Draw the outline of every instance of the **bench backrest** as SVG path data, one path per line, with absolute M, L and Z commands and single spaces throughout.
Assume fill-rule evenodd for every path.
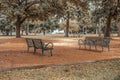
M 96 45 L 108 46 L 110 43 L 110 38 L 108 37 L 86 37 L 85 40 L 86 42 L 93 41 L 91 40 L 95 41 Z
M 33 39 L 33 43 L 35 48 L 40 49 L 41 49 L 45 46 L 44 45 L 41 39 Z
M 97 39 L 102 40 L 98 38 L 100 37 L 85 37 L 85 43 L 89 45 L 91 41 L 96 41 L 99 40 Z M 92 44 L 91 42 L 92 46 L 94 43 Z
M 34 47 L 34 45 L 32 39 L 28 38 L 26 38 L 27 46 L 30 47 Z
M 85 40 L 99 40 L 103 39 L 103 37 L 86 37 Z

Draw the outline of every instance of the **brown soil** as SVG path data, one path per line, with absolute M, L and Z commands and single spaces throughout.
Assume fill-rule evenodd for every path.
M 17 38 L 14 38 L 10 39 L 1 39 L 0 42 L 0 69 L 20 67 L 27 66 L 45 65 L 54 64 L 74 63 L 91 60 L 99 60 L 115 58 L 120 58 L 120 39 L 116 39 L 116 38 L 111 40 L 110 48 L 110 52 L 108 52 L 106 48 L 104 52 L 100 52 L 101 48 L 98 48 L 99 51 L 95 51 L 93 46 L 92 50 L 90 50 L 80 49 L 79 51 L 77 43 L 78 39 L 76 38 L 71 38 L 67 39 L 63 38 L 57 38 L 49 40 L 45 40 L 45 42 L 50 41 L 52 41 L 54 44 L 53 56 L 50 56 L 49 52 L 47 51 L 45 52 L 45 56 L 41 56 L 41 50 L 37 50 L 37 54 L 35 56 L 33 53 L 33 48 L 30 49 L 30 52 L 27 52 L 27 47 L 26 42 L 24 38 L 16 39 Z

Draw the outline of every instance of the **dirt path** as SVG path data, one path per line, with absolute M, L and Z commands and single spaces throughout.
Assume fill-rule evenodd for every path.
M 30 52 L 27 52 L 27 47 L 26 42 L 24 38 L 17 39 L 13 38 L 14 39 L 4 39 L 0 40 L 0 69 L 6 68 L 10 68 L 26 66 L 44 65 L 53 64 L 58 64 L 71 63 L 84 61 L 93 60 L 99 60 L 115 58 L 120 58 L 120 39 L 115 39 L 111 40 L 110 49 L 112 51 L 108 52 L 106 48 L 105 51 L 106 52 L 100 52 L 85 50 L 79 50 L 78 47 L 77 43 L 77 39 L 73 38 L 69 39 L 60 39 L 58 38 L 50 40 L 44 40 L 47 41 L 52 41 L 54 44 L 53 56 L 51 57 L 49 53 L 49 52 L 46 51 L 45 54 L 45 56 L 41 56 L 41 51 L 39 50 L 37 50 L 37 54 L 35 55 L 33 55 L 33 49 L 30 49 Z M 92 48 L 93 50 L 95 49 L 93 48 Z M 100 49 L 101 48 L 97 49 L 100 50 Z

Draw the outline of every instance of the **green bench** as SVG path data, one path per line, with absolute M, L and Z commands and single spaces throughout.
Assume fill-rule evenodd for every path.
M 28 50 L 29 52 L 29 48 L 33 47 L 34 49 L 34 54 L 36 54 L 36 50 L 39 49 L 41 49 L 42 53 L 42 56 L 44 56 L 44 51 L 48 51 L 49 49 L 50 53 L 51 57 L 52 56 L 53 44 L 52 42 L 46 43 L 44 43 L 42 39 L 34 39 L 26 38 L 27 46 L 28 46 Z
M 86 46 L 89 46 L 90 51 L 91 50 L 91 46 L 94 46 L 96 51 L 97 51 L 97 46 L 99 46 L 103 49 L 101 50 L 104 51 L 104 47 L 108 48 L 108 51 L 110 51 L 110 38 L 108 37 L 86 37 L 84 40 L 80 39 L 78 40 L 79 50 L 83 44 L 84 48 L 85 47 L 86 50 Z

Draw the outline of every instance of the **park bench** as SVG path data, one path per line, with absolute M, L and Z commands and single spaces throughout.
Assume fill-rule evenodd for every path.
M 91 46 L 94 46 L 96 51 L 97 51 L 97 46 L 100 46 L 102 49 L 103 52 L 104 48 L 104 47 L 108 48 L 108 51 L 110 51 L 110 38 L 108 37 L 85 37 L 85 39 L 84 40 L 80 39 L 78 40 L 79 50 L 82 45 L 85 47 L 86 50 L 86 46 L 89 46 L 90 51 L 91 50 Z
M 26 39 L 28 47 L 28 52 L 29 50 L 29 48 L 32 47 L 34 48 L 34 54 L 36 54 L 36 50 L 39 49 L 43 50 L 42 51 L 42 56 L 44 56 L 44 51 L 45 51 L 49 50 L 52 57 L 53 44 L 52 42 L 46 43 L 44 43 L 42 39 L 29 39 L 31 38 L 27 39 L 29 38 Z M 32 46 L 32 44 L 33 44 L 33 45 Z

